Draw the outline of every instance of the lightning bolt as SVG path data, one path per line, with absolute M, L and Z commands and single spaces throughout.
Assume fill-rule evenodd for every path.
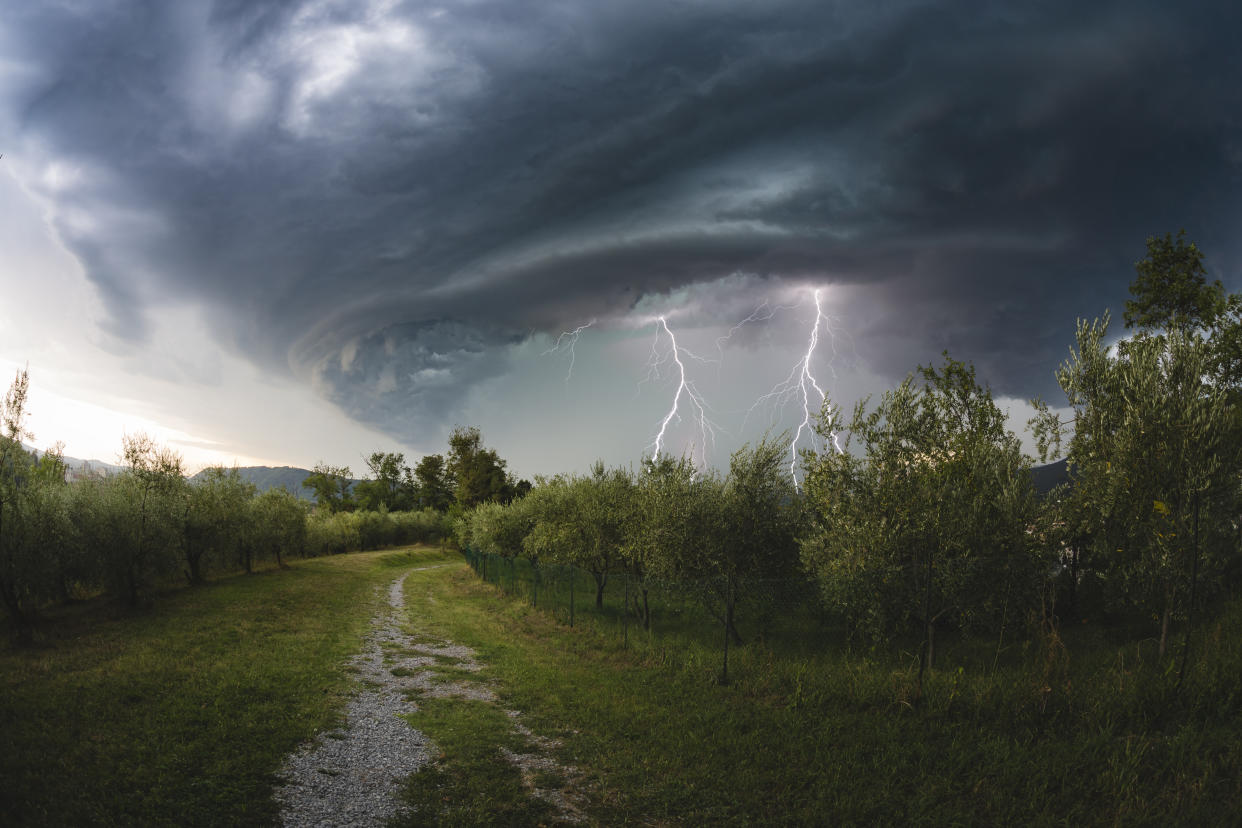
M 714 447 L 717 434 L 726 431 L 710 419 L 713 410 L 688 374 L 686 362 L 692 361 L 704 365 L 715 365 L 718 380 L 723 365 L 725 345 L 746 325 L 770 321 L 778 312 L 800 308 L 805 304 L 772 306 L 767 300 L 715 341 L 718 358 L 712 359 L 700 356 L 679 343 L 665 316 L 655 317 L 655 333 L 646 367 L 646 374 L 638 383 L 640 388 L 646 382 L 676 378 L 676 389 L 669 409 L 660 422 L 654 438 L 647 446 L 652 460 L 657 459 L 664 447 L 670 428 L 687 417 L 692 420 L 700 444 L 699 461 L 703 466 L 707 463 L 709 447 Z M 814 321 L 808 333 L 806 350 L 792 367 L 787 377 L 761 396 L 746 410 L 742 425 L 743 432 L 749 419 L 760 407 L 770 406 L 772 423 L 791 404 L 800 408 L 801 416 L 790 444 L 790 473 L 796 487 L 800 488 L 797 476 L 798 447 L 813 432 L 812 419 L 825 402 L 826 393 L 814 371 L 814 362 L 821 344 L 821 330 L 827 332 L 833 357 L 837 356 L 837 338 L 840 333 L 834 326 L 832 317 L 824 311 L 820 288 L 812 292 L 815 309 Z M 565 381 L 568 390 L 576 360 L 575 346 L 581 334 L 598 320 L 592 320 L 571 330 L 562 332 L 541 357 L 568 352 L 569 360 Z M 829 441 L 837 452 L 843 452 L 837 432 L 829 434 Z
M 798 483 L 796 472 L 798 444 L 805 432 L 811 432 L 812 412 L 821 408 L 827 396 L 812 370 L 812 363 L 819 341 L 821 327 L 831 332 L 830 317 L 822 311 L 821 290 L 817 289 L 812 293 L 817 314 L 809 333 L 807 349 L 800 359 L 795 363 L 786 379 L 774 386 L 772 390 L 758 398 L 747 412 L 747 419 L 759 406 L 770 403 L 780 410 L 795 401 L 800 401 L 802 416 L 790 445 L 790 471 L 796 487 Z M 837 433 L 833 433 L 830 440 L 837 452 L 842 452 Z
M 687 378 L 683 356 L 704 363 L 715 362 L 699 356 L 678 345 L 676 338 L 663 315 L 657 318 L 657 330 L 650 357 L 647 364 L 648 372 L 643 381 L 660 378 L 662 369 L 672 363 L 676 370 L 677 386 L 670 409 L 661 422 L 658 433 L 648 447 L 652 449 L 651 459 L 656 460 L 661 452 L 667 430 L 674 421 L 681 422 L 682 397 L 686 398 L 686 406 L 695 420 L 701 443 L 700 458 L 706 463 L 708 443 L 714 445 L 716 433 L 720 429 L 708 416 L 710 408 L 698 391 L 693 382 Z M 666 335 L 669 343 L 666 351 L 660 351 L 660 343 Z
M 742 328 L 749 323 L 767 321 L 773 318 L 775 311 L 769 308 L 769 304 L 766 300 L 748 316 L 736 324 L 724 335 L 716 339 L 716 344 L 719 355 L 719 361 L 723 363 L 724 345 Z
M 717 365 L 717 378 L 719 379 L 724 360 L 724 347 L 738 331 L 748 324 L 770 321 L 778 312 L 797 309 L 801 305 L 780 305 L 773 307 L 769 307 L 769 303 L 766 299 L 749 315 L 731 327 L 727 333 L 716 339 L 716 345 L 719 357 L 715 361 Z
M 581 333 L 595 324 L 596 320 L 592 320 L 570 331 L 561 332 L 553 346 L 543 352 L 540 356 L 546 356 L 566 350 L 569 355 L 569 364 L 565 378 L 566 390 L 568 391 L 569 384 L 572 377 L 576 356 L 575 347 Z

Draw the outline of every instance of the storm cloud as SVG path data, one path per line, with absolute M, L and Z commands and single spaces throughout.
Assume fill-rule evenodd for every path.
M 975 362 L 999 393 L 1047 394 L 1076 318 L 1120 306 L 1146 236 L 1185 227 L 1227 283 L 1238 275 L 1242 168 L 1242 11 L 1226 2 L 534 3 L 273 2 L 151 3 L 117 1 L 19 5 L 0 20 L 0 96 L 5 165 L 50 206 L 51 222 L 104 300 L 111 335 L 140 342 L 162 307 L 181 303 L 204 307 L 221 342 L 265 368 L 304 379 L 359 420 L 399 433 L 413 422 L 449 422 L 473 387 L 513 369 L 506 357 L 517 342 L 593 320 L 617 323 L 683 289 L 726 327 L 778 288 L 802 284 L 849 285 L 854 339 L 874 372 L 895 378 L 943 350 Z

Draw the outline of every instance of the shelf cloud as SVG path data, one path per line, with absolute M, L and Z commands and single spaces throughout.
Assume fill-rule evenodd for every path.
M 108 334 L 140 345 L 161 308 L 180 303 L 202 307 L 221 343 L 267 370 L 308 382 L 360 421 L 404 434 L 415 422 L 449 424 L 478 384 L 523 368 L 507 357 L 516 344 L 596 319 L 615 326 L 681 290 L 727 329 L 749 308 L 793 284 L 846 285 L 857 352 L 879 376 L 897 377 L 944 350 L 975 363 L 1000 394 L 1047 394 L 1076 318 L 1119 307 L 1147 236 L 1185 227 L 1226 281 L 1237 277 L 1242 159 L 1242 61 L 1235 43 L 1242 12 L 1225 2 L 673 3 L 394 2 L 115 3 L 26 4 L 0 22 L 0 127 L 6 164 L 49 208 L 49 221 L 103 299 Z

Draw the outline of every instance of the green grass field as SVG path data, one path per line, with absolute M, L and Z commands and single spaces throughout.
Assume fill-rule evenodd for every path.
M 735 650 L 731 684 L 717 685 L 718 650 L 668 633 L 650 641 L 632 635 L 626 648 L 611 626 L 582 623 L 570 630 L 559 617 L 483 584 L 462 564 L 412 572 L 406 582 L 407 628 L 412 634 L 450 639 L 473 647 L 486 668 L 467 679 L 493 688 L 497 701 L 428 700 L 409 720 L 429 734 L 442 753 L 434 766 L 410 778 L 403 794 L 421 809 L 411 824 L 541 824 L 554 819 L 498 752 L 524 749 L 502 711 L 515 709 L 534 733 L 560 742 L 548 751 L 570 775 L 536 781 L 540 786 L 572 788 L 590 821 L 602 824 L 1236 824 L 1242 798 L 1242 611 L 1237 605 L 1204 627 L 1184 683 L 1155 659 L 1150 643 L 1119 642 L 1097 629 L 1075 630 L 1063 651 L 1054 641 L 1014 647 L 996 671 L 965 642 L 947 647 L 919 708 L 912 705 L 913 669 L 901 654 L 852 653 L 825 645 L 818 655 L 775 654 L 756 643 Z M 422 548 L 297 561 L 291 570 L 231 578 L 162 595 L 152 610 L 135 614 L 110 606 L 77 606 L 43 627 L 41 644 L 33 650 L 0 649 L 0 823 L 9 824 L 272 824 L 274 773 L 286 753 L 318 730 L 333 724 L 351 684 L 343 661 L 358 650 L 381 586 L 416 565 L 461 561 L 455 555 Z
M 227 578 L 201 587 L 170 590 L 148 612 L 134 613 L 111 606 L 80 606 L 43 627 L 41 644 L 32 650 L 0 650 L 0 823 L 52 825 L 112 824 L 223 825 L 272 824 L 277 812 L 271 797 L 273 775 L 285 754 L 337 716 L 350 683 L 341 663 L 356 650 L 370 620 L 376 586 L 390 581 L 401 568 L 439 555 L 430 549 L 411 553 L 370 553 L 295 561 L 291 569 Z
M 1242 799 L 1242 703 L 1239 649 L 1242 615 L 1236 606 L 1195 640 L 1200 651 L 1183 684 L 1155 659 L 1154 642 L 1115 643 L 1100 629 L 1075 630 L 1064 650 L 1056 640 L 1012 648 L 993 670 L 994 642 L 948 641 L 919 709 L 912 705 L 916 663 L 902 654 L 854 654 L 824 644 L 817 656 L 776 655 L 761 645 L 747 645 L 734 651 L 731 685 L 718 686 L 719 652 L 715 645 L 666 631 L 650 640 L 633 630 L 625 648 L 612 623 L 584 618 L 570 631 L 553 593 L 545 592 L 542 610 L 531 610 L 527 597 L 507 597 L 463 568 L 410 575 L 405 594 L 416 627 L 474 646 L 500 692 L 500 704 L 521 711 L 534 731 L 561 740 L 558 759 L 579 769 L 591 816 L 600 823 L 917 824 L 1235 824 Z

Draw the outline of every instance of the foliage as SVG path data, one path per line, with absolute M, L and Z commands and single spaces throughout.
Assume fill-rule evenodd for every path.
M 847 448 L 860 442 L 860 453 L 828 451 L 804 456 L 808 469 L 806 488 L 812 524 L 801 540 L 802 560 L 821 586 L 829 606 L 840 608 L 856 635 L 880 640 L 915 626 L 923 627 L 930 664 L 936 625 L 946 623 L 955 628 L 999 627 L 1012 599 L 1031 605 L 1038 568 L 1027 537 L 1035 506 L 1027 459 L 1022 455 L 1018 438 L 1005 428 L 1005 417 L 970 367 L 946 357 L 942 368 L 921 367 L 919 383 L 911 375 L 868 413 L 865 400 L 858 405 L 848 426 L 842 426 L 836 408 L 826 401 L 817 426 L 820 435 L 846 433 Z
M 463 508 L 470 508 L 482 503 L 493 502 L 507 503 L 518 495 L 518 483 L 511 479 L 505 470 L 506 464 L 493 449 L 483 448 L 480 429 L 457 427 L 451 434 L 449 440 L 449 452 L 445 467 L 446 476 L 451 479 L 456 503 Z
M 414 478 L 401 453 L 374 452 L 366 459 L 372 478 L 359 482 L 355 488 L 355 498 L 359 509 L 370 510 L 385 509 L 391 511 L 414 509 L 416 498 Z
M 454 494 L 452 482 L 448 475 L 443 455 L 431 454 L 423 457 L 415 467 L 414 474 L 417 485 L 418 504 L 420 508 L 446 511 L 454 501 Z
M 166 447 L 160 446 L 146 434 L 140 433 L 123 438 L 124 472 L 116 479 L 115 490 L 124 495 L 109 502 L 124 509 L 122 534 L 109 549 L 110 556 L 106 563 L 107 573 L 117 590 L 124 593 L 132 606 L 149 600 L 157 581 L 171 571 L 175 553 L 181 540 L 184 515 L 184 490 L 186 486 L 180 456 Z
M 1224 288 L 1219 280 L 1207 284 L 1202 251 L 1192 242 L 1186 243 L 1184 228 L 1174 240 L 1172 234 L 1147 239 L 1147 257 L 1136 264 L 1137 276 L 1130 289 L 1133 298 L 1126 301 L 1124 319 L 1127 328 L 1137 328 L 1142 331 L 1183 329 L 1193 327 L 1209 327 L 1226 308 Z
M 18 637 L 29 642 L 32 615 L 39 601 L 39 586 L 44 577 L 37 560 L 30 558 L 28 526 L 23 525 L 23 500 L 29 496 L 27 484 L 31 471 L 31 459 L 21 445 L 21 440 L 28 435 L 24 425 L 26 400 L 29 384 L 28 370 L 19 370 L 0 405 L 0 596 L 9 615 L 15 622 Z
M 181 546 L 187 567 L 186 576 L 191 583 L 202 584 L 208 567 L 224 567 L 228 555 L 239 548 L 247 540 L 248 506 L 255 493 L 255 486 L 243 480 L 236 469 L 227 470 L 222 467 L 211 467 L 206 470 L 196 483 L 186 486 Z
M 354 506 L 351 491 L 352 481 L 349 467 L 336 467 L 323 463 L 318 463 L 303 482 L 303 486 L 314 491 L 317 504 L 332 513 L 351 510 Z
M 1159 333 L 1145 333 L 1111 348 L 1106 343 L 1108 316 L 1099 321 L 1078 323 L 1077 347 L 1056 374 L 1072 410 L 1072 433 L 1067 452 L 1075 484 L 1065 495 L 1067 515 L 1084 570 L 1100 584 L 1109 610 L 1118 611 L 1132 606 L 1160 619 L 1160 651 L 1166 652 L 1171 622 L 1186 610 L 1202 565 L 1210 586 L 1229 563 L 1233 544 L 1212 543 L 1201 557 L 1193 522 L 1201 506 L 1209 514 L 1228 513 L 1237 496 L 1237 438 L 1236 415 L 1231 409 L 1226 386 L 1211 381 L 1214 348 L 1208 336 L 1186 327 L 1170 327 Z M 1039 408 L 1043 432 L 1058 435 L 1067 427 L 1045 406 Z

